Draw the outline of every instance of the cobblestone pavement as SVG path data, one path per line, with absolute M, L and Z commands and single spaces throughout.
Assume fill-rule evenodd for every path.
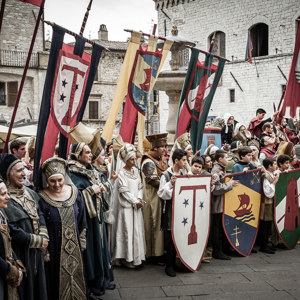
M 270 299 L 275 300 L 300 299 L 300 245 L 298 245 L 295 250 L 284 250 L 278 249 L 275 255 L 266 254 L 259 252 L 248 257 L 232 257 L 231 261 L 212 260 L 209 264 L 202 263 L 198 272 L 193 273 L 191 272 L 177 273 L 177 276 L 172 278 L 165 275 L 163 266 L 146 265 L 144 269 L 140 271 L 130 270 L 122 268 L 116 268 L 114 273 L 117 287 L 114 291 L 107 291 L 102 300 L 137 299 L 181 299 L 187 300 L 210 299 L 228 299 L 232 300 L 237 299 Z

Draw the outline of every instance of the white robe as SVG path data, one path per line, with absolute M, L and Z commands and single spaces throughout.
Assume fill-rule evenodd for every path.
M 137 200 L 143 198 L 143 192 L 141 180 L 138 169 L 134 167 L 134 173 L 132 174 L 124 169 L 121 169 L 116 182 L 116 187 L 118 194 L 119 205 L 116 228 L 116 239 L 115 244 L 114 259 L 124 259 L 128 262 L 133 262 L 133 265 L 140 265 L 145 258 L 146 249 L 145 240 L 144 224 L 142 210 L 136 208 L 136 204 L 140 201 Z

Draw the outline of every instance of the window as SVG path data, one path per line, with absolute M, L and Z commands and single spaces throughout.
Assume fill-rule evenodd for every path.
M 215 38 L 213 47 L 211 53 L 223 57 L 225 57 L 226 53 L 225 52 L 225 33 L 220 31 L 217 31 L 215 35 Z M 214 33 L 212 33 L 209 37 L 208 42 L 209 40 L 208 50 L 210 47 L 211 43 L 214 36 Z
M 229 92 L 230 99 L 230 103 L 236 102 L 235 101 L 235 89 L 230 89 Z
M 268 25 L 267 25 L 263 23 L 260 23 L 253 25 L 250 30 L 250 34 L 253 48 L 252 53 L 252 57 L 264 56 L 268 55 Z
M 98 101 L 89 101 L 89 119 L 98 119 Z
M 0 82 L 0 105 L 5 105 L 6 103 L 5 88 L 5 82 Z
M 179 53 L 179 62 L 180 68 L 183 68 L 188 67 L 189 61 L 189 50 L 188 48 L 186 49 L 180 50 Z
M 16 101 L 18 90 L 18 82 L 7 82 L 7 106 L 12 107 L 14 106 Z
M 0 82 L 0 105 L 4 105 L 7 104 L 7 106 L 12 107 L 14 106 L 16 101 L 18 90 L 18 82 L 16 81 L 14 82 Z

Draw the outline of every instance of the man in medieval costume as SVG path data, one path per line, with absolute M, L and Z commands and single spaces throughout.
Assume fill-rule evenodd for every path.
M 146 137 L 151 145 L 151 150 L 143 155 L 141 163 L 141 171 L 143 187 L 143 198 L 146 202 L 143 209 L 145 229 L 146 247 L 146 257 L 155 257 L 152 262 L 158 262 L 160 257 L 163 255 L 164 251 L 163 236 L 163 232 L 161 229 L 161 202 L 157 194 L 160 182 L 160 178 L 162 174 L 168 167 L 168 163 L 163 158 L 164 155 L 167 149 L 167 133 L 161 133 L 163 134 L 150 135 Z
M 19 295 L 21 300 L 47 299 L 46 281 L 44 269 L 44 257 L 43 253 L 46 249 L 48 245 L 48 234 L 44 218 L 38 206 L 39 196 L 32 190 L 24 186 L 24 175 L 25 177 L 23 162 L 11 154 L 4 154 L 1 159 L 0 166 L 0 172 L 2 177 L 6 183 L 11 198 L 7 206 L 6 213 L 11 235 L 13 248 L 18 258 L 23 262 L 26 269 L 26 273 L 19 288 Z

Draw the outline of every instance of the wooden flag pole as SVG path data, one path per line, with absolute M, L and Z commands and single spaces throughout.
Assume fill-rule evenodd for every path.
M 0 33 L 1 35 L 2 24 L 4 16 L 4 12 L 5 8 L 6 0 L 2 0 L 1 6 L 0 17 Z
M 79 35 L 81 35 L 82 36 L 85 29 L 86 23 L 89 15 L 89 11 L 90 11 L 93 0 L 90 0 L 89 4 L 87 8 L 87 10 L 84 16 L 84 17 L 80 31 Z
M 76 37 L 79 35 L 74 32 L 67 29 L 65 29 L 65 32 L 70 35 Z M 54 27 L 55 23 L 53 22 L 48 21 L 44 20 L 43 22 L 52 27 Z M 86 39 L 86 43 L 88 43 L 92 45 L 96 44 L 95 43 L 95 42 L 89 39 Z M 103 47 L 106 51 L 110 51 L 109 49 L 103 46 Z
M 16 115 L 18 107 L 22 92 L 26 77 L 27 72 L 29 65 L 31 57 L 38 30 L 40 22 L 44 9 L 45 0 L 43 0 L 39 10 L 39 13 L 37 18 L 35 27 L 30 46 L 27 58 L 19 88 L 12 116 L 9 128 L 6 139 L 4 148 L 2 153 L 3 153 L 7 152 L 8 144 L 11 134 L 12 129 Z

